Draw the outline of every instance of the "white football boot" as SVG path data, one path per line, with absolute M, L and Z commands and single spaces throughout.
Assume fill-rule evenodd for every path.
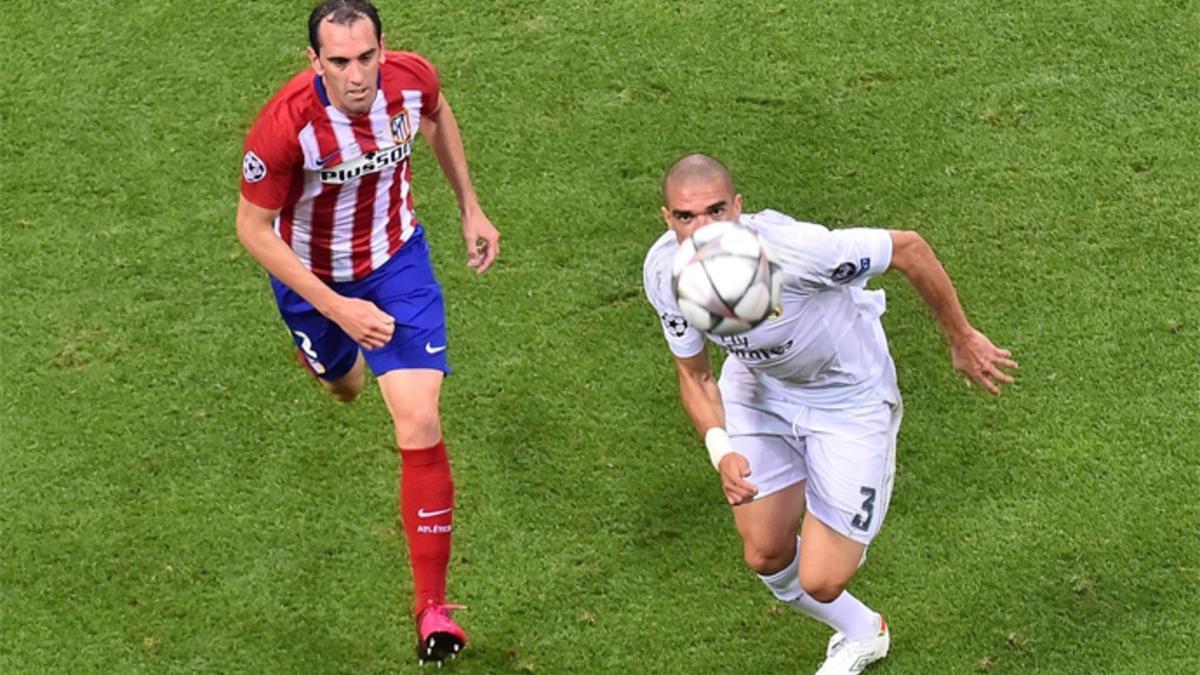
M 883 617 L 879 616 L 879 629 L 876 634 L 859 640 L 849 640 L 840 632 L 834 634 L 829 643 L 827 650 L 827 658 L 815 675 L 858 675 L 869 665 L 885 657 L 890 647 L 890 632 Z

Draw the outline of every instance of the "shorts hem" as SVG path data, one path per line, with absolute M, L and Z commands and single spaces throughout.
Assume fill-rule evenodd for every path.
M 835 522 L 831 523 L 828 518 L 817 510 L 810 509 L 810 505 L 814 500 L 808 499 L 806 494 L 806 515 L 811 514 L 818 520 L 837 534 L 865 546 L 869 546 L 871 542 L 878 534 L 878 528 L 874 532 L 851 529 L 847 529 L 844 522 Z
M 388 366 L 377 369 L 368 362 L 368 365 L 373 373 L 377 378 L 394 371 L 403 370 L 424 370 L 441 371 L 446 378 L 451 375 L 452 371 L 449 365 L 421 364 L 389 364 Z
M 774 485 L 769 490 L 760 490 L 755 496 L 752 501 L 756 501 L 775 494 L 798 484 L 803 483 L 808 479 L 805 478 L 801 478 L 786 484 Z M 807 494 L 805 500 L 807 509 Z

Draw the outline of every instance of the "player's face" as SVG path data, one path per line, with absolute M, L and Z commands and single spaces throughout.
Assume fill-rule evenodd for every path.
M 321 75 L 330 101 L 337 109 L 349 115 L 358 115 L 369 111 L 377 95 L 379 70 L 384 58 L 384 43 L 382 35 L 377 41 L 373 23 L 366 17 L 347 25 L 323 21 L 318 29 L 320 49 L 319 55 L 309 47 L 308 54 L 314 70 Z
M 669 183 L 665 192 L 666 205 L 662 207 L 662 212 L 668 228 L 675 233 L 678 240 L 682 241 L 703 226 L 716 221 L 735 221 L 740 217 L 742 210 L 742 196 L 735 193 L 728 181 L 718 178 L 710 180 Z

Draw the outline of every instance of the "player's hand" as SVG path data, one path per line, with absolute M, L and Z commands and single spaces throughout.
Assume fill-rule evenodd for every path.
M 729 504 L 734 506 L 750 502 L 758 492 L 757 486 L 745 480 L 751 473 L 748 460 L 741 454 L 732 452 L 721 458 L 718 468 L 721 478 L 723 491 Z
M 967 335 L 951 345 L 951 354 L 954 367 L 964 375 L 969 386 L 974 382 L 980 384 L 992 395 L 1000 395 L 1000 383 L 1010 383 L 1014 381 L 1013 377 L 1002 369 L 1015 369 L 1019 365 L 1012 359 L 1010 350 L 997 348 L 987 337 L 972 327 Z
M 463 231 L 468 259 L 468 267 L 474 269 L 477 275 L 486 271 L 491 265 L 498 255 L 500 234 L 485 214 L 481 211 L 463 216 Z
M 330 314 L 329 318 L 339 325 L 348 335 L 365 349 L 369 350 L 381 347 L 389 342 L 395 330 L 395 319 L 369 301 L 353 298 L 344 298 Z

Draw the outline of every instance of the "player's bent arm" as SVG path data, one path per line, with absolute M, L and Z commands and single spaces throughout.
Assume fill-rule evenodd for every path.
M 420 128 L 431 148 L 449 184 L 455 193 L 464 218 L 481 210 L 470 179 L 464 144 L 456 119 L 448 101 L 442 95 L 435 112 L 422 118 Z
M 724 414 L 720 393 L 707 352 L 703 350 L 699 354 L 689 357 L 675 357 L 675 363 L 679 378 L 680 393 L 683 406 L 694 426 L 701 436 L 705 436 L 710 428 L 724 428 Z
M 447 181 L 455 193 L 459 206 L 468 257 L 468 266 L 480 274 L 487 270 L 498 255 L 500 235 L 480 206 L 470 179 L 464 145 L 456 119 L 448 101 L 439 94 L 439 103 L 434 112 L 423 118 L 420 128 L 436 157 Z
M 249 201 L 243 196 L 239 196 L 237 216 L 237 232 L 239 240 L 251 255 L 270 273 L 314 306 L 323 315 L 330 316 L 341 297 L 307 269 L 291 249 L 273 230 L 273 222 L 279 211 L 261 207 Z
M 745 457 L 737 453 L 724 429 L 724 410 L 719 389 L 706 350 L 692 357 L 676 357 L 675 362 L 679 377 L 681 397 L 685 408 L 694 425 L 704 438 L 711 462 L 721 475 L 722 489 L 729 505 L 739 505 L 751 501 L 757 493 L 757 487 L 745 479 L 750 473 L 750 467 Z
M 1018 367 L 1009 350 L 997 348 L 991 341 L 968 322 L 951 281 L 931 248 L 917 233 L 908 231 L 890 231 L 893 249 L 890 267 L 898 269 L 906 276 L 928 305 L 950 343 L 952 363 L 956 369 L 966 375 L 968 384 L 976 382 L 993 395 L 999 394 L 1000 384 L 1014 382 L 1013 377 L 1002 369 Z
M 965 339 L 972 331 L 959 300 L 952 282 L 930 245 L 917 232 L 890 230 L 893 248 L 889 270 L 895 268 L 905 276 L 921 296 L 930 309 L 946 337 L 953 344 Z
M 342 296 L 334 291 L 305 267 L 291 249 L 274 233 L 272 224 L 277 211 L 260 207 L 242 197 L 238 199 L 237 230 L 239 239 L 243 245 L 267 271 L 300 295 L 322 314 L 336 323 L 353 339 L 367 349 L 379 348 L 389 341 L 394 331 L 394 319 L 369 301 Z
M 731 442 L 725 430 L 724 408 L 717 382 L 714 376 L 706 350 L 702 350 L 699 354 L 691 357 L 676 357 L 675 361 L 679 377 L 681 397 L 685 409 L 698 432 L 703 436 L 712 464 L 719 469 L 722 458 L 735 452 Z

